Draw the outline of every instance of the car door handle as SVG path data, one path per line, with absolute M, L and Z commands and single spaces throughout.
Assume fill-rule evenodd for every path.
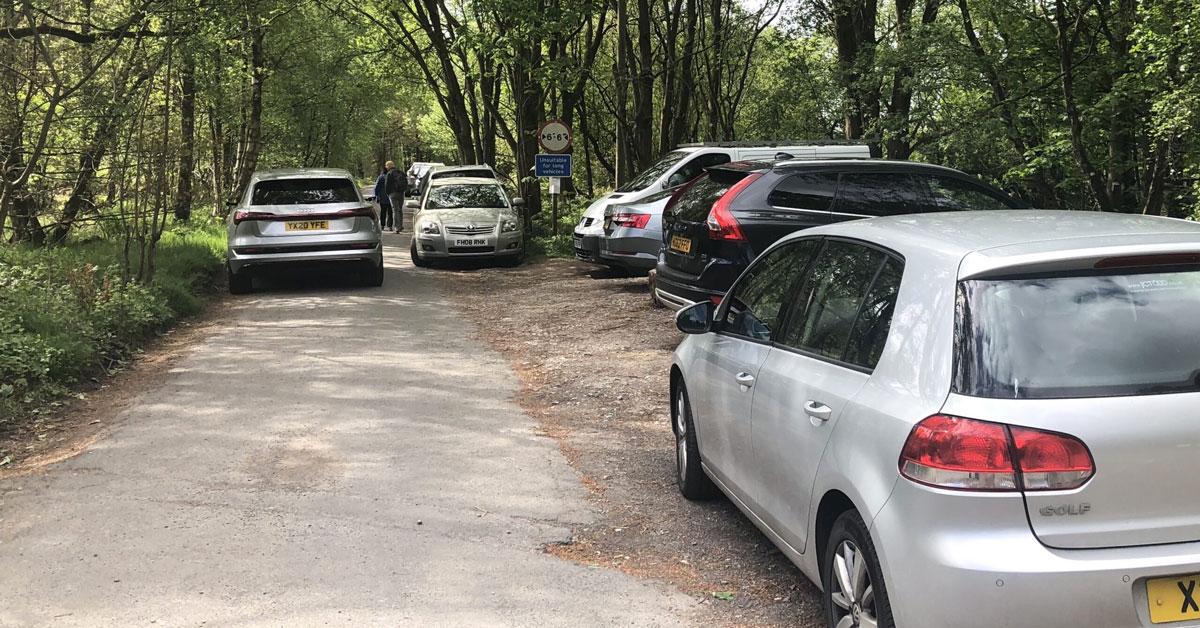
M 822 422 L 828 421 L 832 414 L 832 408 L 818 401 L 810 400 L 805 403 L 804 408 L 806 414 L 813 419 Z
M 752 387 L 755 381 L 755 377 L 747 372 L 738 372 L 735 377 L 735 381 L 741 386 Z

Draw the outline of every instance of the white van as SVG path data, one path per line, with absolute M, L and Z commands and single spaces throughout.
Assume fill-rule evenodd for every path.
M 590 204 L 574 231 L 574 249 L 578 259 L 603 265 L 607 263 L 599 255 L 599 239 L 603 234 L 604 213 L 607 206 L 617 203 L 632 203 L 666 189 L 686 183 L 701 174 L 705 168 L 734 161 L 773 160 L 781 157 L 781 153 L 792 159 L 870 158 L 869 149 L 867 145 L 833 142 L 777 142 L 773 143 L 723 142 L 684 145 L 668 153 L 629 182 Z

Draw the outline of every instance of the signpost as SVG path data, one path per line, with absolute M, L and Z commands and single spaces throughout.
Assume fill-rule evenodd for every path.
M 572 155 L 567 152 L 571 148 L 572 133 L 570 127 L 559 120 L 548 120 L 540 125 L 537 133 L 539 145 L 545 153 L 535 155 L 535 176 L 542 178 L 549 178 L 549 192 L 552 202 L 552 234 L 558 236 L 558 197 L 561 191 L 561 178 L 570 178 L 572 174 Z

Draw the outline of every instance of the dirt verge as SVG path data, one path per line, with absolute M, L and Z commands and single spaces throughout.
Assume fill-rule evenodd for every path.
M 571 543 L 547 548 L 556 556 L 666 582 L 705 601 L 714 624 L 822 626 L 819 593 L 789 561 L 726 500 L 695 504 L 682 498 L 675 485 L 673 439 L 669 428 L 667 378 L 671 353 L 680 340 L 669 310 L 651 308 L 645 278 L 616 278 L 606 270 L 563 260 L 548 260 L 513 269 L 442 270 L 461 310 L 478 325 L 483 339 L 509 359 L 521 379 L 520 403 L 548 436 L 553 437 L 584 482 L 601 516 L 595 524 L 577 530 Z

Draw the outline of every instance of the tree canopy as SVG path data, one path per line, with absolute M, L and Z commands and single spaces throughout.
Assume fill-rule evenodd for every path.
M 932 161 L 977 174 L 1041 206 L 1192 217 L 1200 208 L 1200 150 L 1195 137 L 1200 114 L 1200 15 L 1184 0 L 505 0 L 0 0 L 0 241 L 54 244 L 83 228 L 124 236 L 148 259 L 166 222 L 199 213 L 219 215 L 257 167 L 334 165 L 371 178 L 385 159 L 495 164 L 538 212 L 541 186 L 531 175 L 538 124 L 560 118 L 575 129 L 576 191 L 590 196 L 627 179 L 678 144 L 696 141 L 842 139 L 866 142 L 878 157 Z

